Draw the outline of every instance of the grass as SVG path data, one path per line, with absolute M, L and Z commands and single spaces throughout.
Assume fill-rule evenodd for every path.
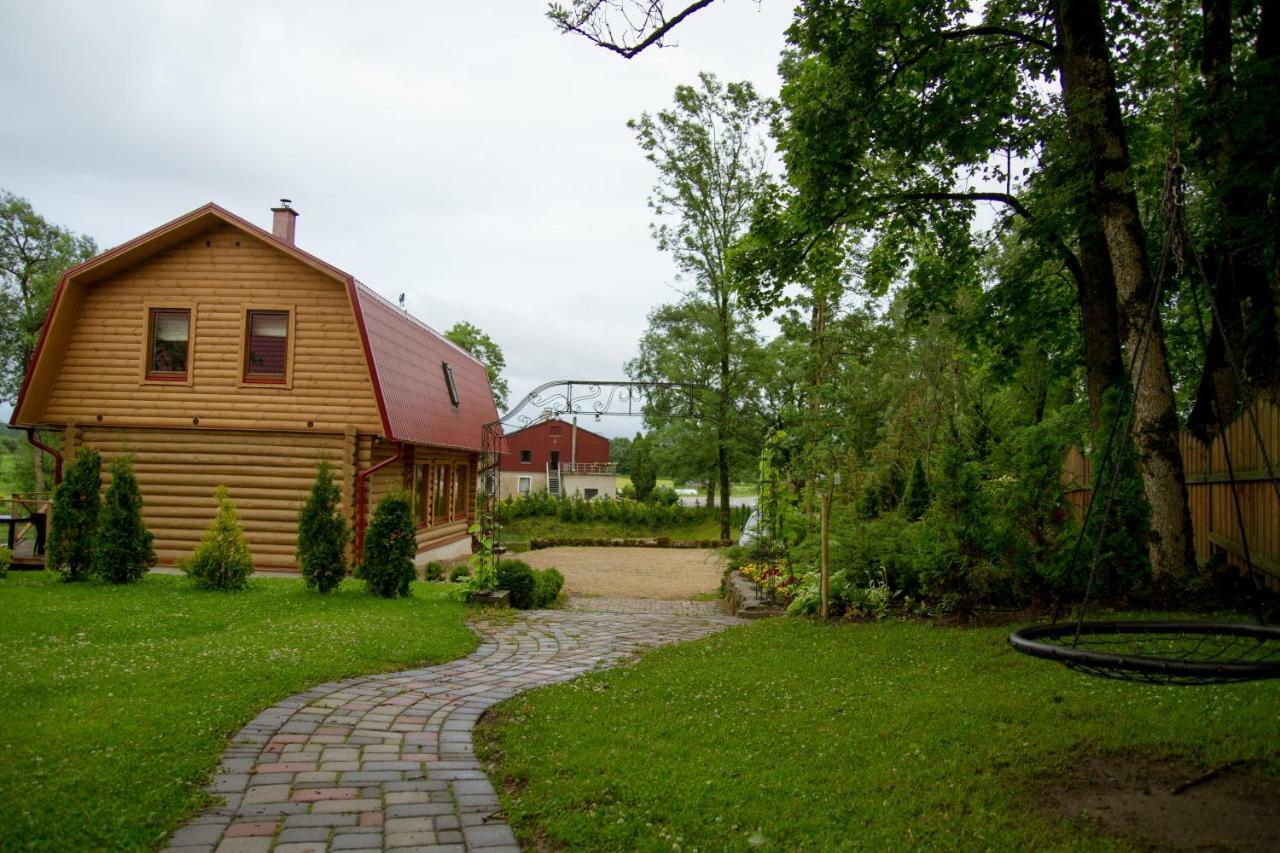
M 599 521 L 593 522 L 566 522 L 554 517 L 544 516 L 517 518 L 503 525 L 499 536 L 504 543 L 524 543 L 536 538 L 644 538 L 667 537 L 674 539 L 702 540 L 719 538 L 719 522 L 715 519 L 706 519 L 697 523 L 680 525 L 666 525 L 656 528 L 645 525 L 627 525 L 616 522 Z M 731 531 L 735 538 L 741 530 L 735 526 Z
M 349 581 L 328 597 L 309 592 L 298 581 L 253 579 L 251 589 L 242 593 L 199 592 L 186 578 L 152 575 L 135 585 L 65 584 L 53 573 L 11 573 L 0 585 L 0 774 L 0 849 L 148 849 L 160 846 L 174 828 L 209 802 L 202 789 L 230 737 L 262 709 L 293 693 L 333 679 L 443 661 L 470 653 L 477 641 L 463 623 L 466 611 L 446 585 L 415 583 L 411 598 L 389 601 L 364 594 L 362 585 Z
M 1126 845 L 1039 811 L 1037 792 L 1085 753 L 1116 753 L 1178 758 L 1208 767 L 1227 760 L 1255 759 L 1261 772 L 1280 776 L 1280 682 L 1211 687 L 1157 687 L 1100 680 L 1016 654 L 1006 645 L 1007 628 L 964 630 L 901 622 L 833 626 L 784 617 L 733 629 L 703 641 L 656 650 L 635 664 L 510 699 L 480 737 L 481 756 L 495 763 L 505 805 L 522 842 L 544 849 L 903 849 L 1115 849 Z

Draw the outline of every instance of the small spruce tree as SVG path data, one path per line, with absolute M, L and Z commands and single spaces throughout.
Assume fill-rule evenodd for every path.
M 201 541 L 190 558 L 179 563 L 179 567 L 203 587 L 213 589 L 244 589 L 252 569 L 252 560 L 235 506 L 229 498 L 227 488 L 219 484 L 214 493 L 217 509 L 215 518 L 205 531 Z
M 137 580 L 156 562 L 152 535 L 143 522 L 140 490 L 129 457 L 121 456 L 113 460 L 109 467 L 112 481 L 105 493 L 94 537 L 91 571 L 95 576 L 113 583 L 125 583 Z
M 915 461 L 902 503 L 906 520 L 913 522 L 920 520 L 928 509 L 932 498 L 930 489 L 921 459 L 917 457 Z
M 384 497 L 376 507 L 368 528 L 364 545 L 364 559 L 358 576 L 364 580 L 368 591 L 382 597 L 408 596 L 410 583 L 416 576 L 413 559 L 416 548 L 410 496 L 402 491 Z
M 318 467 L 315 482 L 299 517 L 296 557 L 302 575 L 308 588 L 326 593 L 337 587 L 346 575 L 348 568 L 345 551 L 349 537 L 347 523 L 338 510 L 341 493 L 334 480 L 332 466 L 327 460 L 322 460 Z
M 101 502 L 101 454 L 89 448 L 81 447 L 75 454 L 62 482 L 55 489 L 47 550 L 49 568 L 59 571 L 67 582 L 84 580 L 89 575 L 93 544 Z

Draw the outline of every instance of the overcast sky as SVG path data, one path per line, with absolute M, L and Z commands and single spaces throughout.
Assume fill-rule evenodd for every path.
M 625 122 L 669 105 L 673 89 L 706 69 L 726 80 L 751 80 L 764 95 L 777 95 L 776 67 L 791 6 L 777 0 L 724 0 L 690 18 L 678 31 L 677 45 L 628 61 L 553 30 L 541 0 L 474 2 L 52 2 L 0 3 L 0 92 L 7 116 L 0 124 L 0 186 L 28 198 L 45 217 L 93 237 L 107 249 L 211 200 L 269 229 L 271 205 L 288 196 L 300 212 L 297 243 L 393 299 L 404 292 L 411 312 L 440 330 L 467 319 L 491 334 L 505 350 L 513 401 L 546 379 L 622 377 L 652 307 L 676 297 L 673 267 L 649 239 L 647 196 L 655 176 Z M 628 433 L 638 424 L 618 423 L 605 432 Z

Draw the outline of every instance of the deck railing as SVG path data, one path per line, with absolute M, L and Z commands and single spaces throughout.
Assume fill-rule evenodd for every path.
M 613 463 L 587 463 L 580 462 L 576 463 L 563 463 L 559 466 L 562 474 L 588 474 L 611 475 L 616 474 L 616 465 Z

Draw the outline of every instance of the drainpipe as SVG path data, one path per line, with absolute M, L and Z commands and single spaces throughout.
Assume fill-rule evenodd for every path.
M 63 463 L 63 459 L 60 453 L 42 442 L 36 436 L 36 432 L 34 428 L 29 428 L 26 430 L 29 443 L 33 446 L 54 457 L 55 463 L 54 485 L 59 485 L 62 479 Z
M 400 443 L 395 455 L 371 467 L 357 475 L 356 493 L 356 508 L 357 512 L 355 530 L 354 562 L 358 565 L 362 560 L 367 513 L 366 508 L 368 492 L 368 478 L 377 471 L 392 464 L 403 460 L 405 452 L 405 443 Z
M 576 471 L 576 455 L 578 432 L 578 420 L 575 415 L 572 422 L 571 455 L 571 470 Z

